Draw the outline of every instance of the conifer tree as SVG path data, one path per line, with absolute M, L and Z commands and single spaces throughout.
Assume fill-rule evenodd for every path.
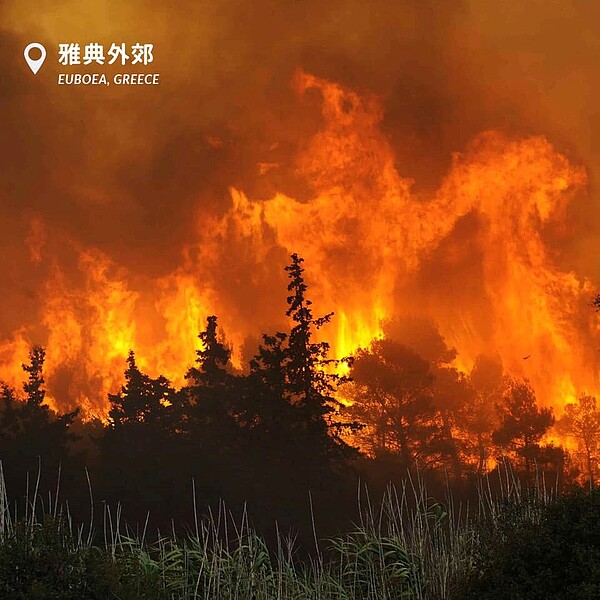
M 354 450 L 339 437 L 340 423 L 335 417 L 336 409 L 341 406 L 336 394 L 340 385 L 349 381 L 348 377 L 339 373 L 340 366 L 349 359 L 329 359 L 330 344 L 324 341 L 320 342 L 314 341 L 315 333 L 332 320 L 333 312 L 320 317 L 313 317 L 311 300 L 307 298 L 307 285 L 304 278 L 303 259 L 295 253 L 291 255 L 292 263 L 285 268 L 289 278 L 286 316 L 291 318 L 294 324 L 288 337 L 284 363 L 286 386 L 289 400 L 300 414 L 302 425 L 310 434 L 310 438 L 319 444 L 322 452 L 330 456 L 350 456 Z
M 502 402 L 499 406 L 501 417 L 501 423 L 492 436 L 494 443 L 523 461 L 526 474 L 529 476 L 534 462 L 540 455 L 541 449 L 539 443 L 542 437 L 554 423 L 554 418 L 551 409 L 537 407 L 535 392 L 527 380 L 511 380 L 503 396 Z
M 188 370 L 186 377 L 189 383 L 183 391 L 182 430 L 189 445 L 189 470 L 198 478 L 211 483 L 211 492 L 218 496 L 230 497 L 236 493 L 229 490 L 236 487 L 235 473 L 241 470 L 243 439 L 239 422 L 242 411 L 242 379 L 235 373 L 230 361 L 231 351 L 219 337 L 217 316 L 208 316 L 206 329 L 199 334 L 202 346 L 197 352 L 196 364 Z
M 584 459 L 590 490 L 595 486 L 595 473 L 600 456 L 600 411 L 595 397 L 583 394 L 576 403 L 568 403 L 565 407 L 565 414 L 557 424 L 557 430 L 576 439 Z
M 0 393 L 4 410 L 0 410 L 0 458 L 3 462 L 3 471 L 8 483 L 18 489 L 26 471 L 34 472 L 42 464 L 41 479 L 42 485 L 54 478 L 60 465 L 68 462 L 72 442 L 78 437 L 72 433 L 71 427 L 79 410 L 57 415 L 45 402 L 45 383 L 43 375 L 45 352 L 41 346 L 34 346 L 29 353 L 29 362 L 22 365 L 23 370 L 28 376 L 23 385 L 24 397 L 19 397 L 16 392 L 4 384 Z
M 23 385 L 23 389 L 26 394 L 27 402 L 39 407 L 44 403 L 45 395 L 43 369 L 45 358 L 45 350 L 40 346 L 34 346 L 29 354 L 30 363 L 22 365 L 23 370 L 27 373 L 28 379 Z
M 279 332 L 273 335 L 263 335 L 263 343 L 259 346 L 258 353 L 250 362 L 250 372 L 247 378 L 246 403 L 246 410 L 245 419 L 247 423 L 258 424 L 265 433 L 284 433 L 281 431 L 288 423 L 290 404 L 287 399 L 286 386 L 286 373 L 287 353 L 286 342 L 288 337 L 286 333 Z
M 111 407 L 109 411 L 109 422 L 112 427 L 117 427 L 129 424 L 139 423 L 166 426 L 168 417 L 168 408 L 173 399 L 174 391 L 165 377 L 161 376 L 154 379 L 145 374 L 138 368 L 134 352 L 130 351 L 127 360 L 127 368 L 124 374 L 125 383 L 118 394 L 109 394 L 109 400 Z
M 229 363 L 231 356 L 231 350 L 224 345 L 218 338 L 217 331 L 217 317 L 213 315 L 207 317 L 207 322 L 206 329 L 197 336 L 202 340 L 203 347 L 197 351 L 196 366 L 191 367 L 188 371 L 186 378 L 190 379 L 193 384 L 214 387 L 221 385 L 226 381 L 228 373 L 226 367 Z
M 198 335 L 202 343 L 202 348 L 196 351 L 197 357 L 194 366 L 188 369 L 186 378 L 189 382 L 187 389 L 188 415 L 191 427 L 210 424 L 230 427 L 232 418 L 237 409 L 238 399 L 238 379 L 234 373 L 230 362 L 231 351 L 219 338 L 218 331 L 217 316 L 208 316 L 206 329 Z
M 180 468 L 183 453 L 178 434 L 180 426 L 176 410 L 179 397 L 165 377 L 152 378 L 139 368 L 134 352 L 130 351 L 126 361 L 127 367 L 124 373 L 125 381 L 119 393 L 109 395 L 110 408 L 108 416 L 108 426 L 104 428 L 102 437 L 97 440 L 100 456 L 99 472 L 101 481 L 99 490 L 106 498 L 123 504 L 128 510 L 128 515 L 143 519 L 149 510 L 159 514 L 168 510 L 173 498 L 181 495 L 186 479 L 182 476 Z

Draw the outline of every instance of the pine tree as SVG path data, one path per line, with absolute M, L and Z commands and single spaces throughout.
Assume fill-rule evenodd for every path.
M 182 430 L 188 443 L 189 469 L 199 481 L 204 480 L 210 487 L 210 493 L 215 495 L 215 500 L 222 496 L 230 498 L 236 495 L 237 473 L 242 469 L 244 440 L 240 426 L 240 416 L 243 412 L 243 379 L 236 374 L 230 361 L 231 351 L 219 337 L 217 316 L 208 316 L 206 329 L 198 335 L 203 345 L 198 351 L 195 363 L 186 374 L 188 385 L 183 389 Z
M 595 486 L 595 466 L 600 458 L 600 412 L 598 408 L 596 397 L 584 395 L 575 403 L 568 403 L 565 407 L 564 417 L 557 423 L 557 429 L 567 435 L 574 437 L 577 441 L 585 462 L 590 490 Z
M 289 400 L 300 414 L 301 423 L 305 427 L 310 439 L 320 446 L 320 451 L 326 456 L 351 456 L 354 450 L 340 438 L 340 424 L 335 417 L 336 411 L 341 405 L 336 395 L 340 386 L 349 381 L 348 377 L 339 373 L 341 365 L 350 359 L 329 359 L 330 345 L 326 342 L 316 342 L 312 340 L 316 332 L 331 321 L 334 313 L 329 313 L 321 317 L 314 317 L 311 309 L 312 303 L 306 296 L 307 285 L 304 279 L 303 259 L 295 253 L 291 255 L 292 263 L 285 268 L 289 278 L 287 303 L 288 307 L 286 314 L 295 323 L 288 337 L 284 364 L 286 385 Z
M 263 344 L 259 345 L 258 353 L 250 362 L 250 373 L 246 379 L 245 410 L 244 420 L 246 424 L 258 427 L 266 434 L 283 434 L 282 429 L 289 425 L 290 410 L 291 406 L 287 399 L 286 384 L 286 373 L 287 353 L 286 342 L 288 337 L 286 333 L 279 332 L 273 335 L 263 335 Z
M 109 400 L 111 407 L 109 411 L 109 422 L 112 427 L 117 427 L 129 424 L 141 423 L 166 426 L 168 418 L 168 408 L 172 401 L 174 392 L 166 378 L 162 376 L 154 379 L 141 372 L 137 365 L 134 352 L 130 351 L 127 360 L 128 367 L 125 373 L 125 383 L 119 394 L 109 394 Z
M 202 342 L 202 348 L 196 351 L 197 357 L 195 363 L 187 372 L 186 378 L 189 382 L 187 389 L 188 418 L 192 427 L 214 426 L 226 428 L 230 434 L 233 417 L 237 411 L 239 399 L 238 394 L 239 382 L 230 363 L 231 351 L 219 338 L 218 331 L 217 316 L 208 316 L 206 328 L 198 336 Z
M 351 388 L 350 398 L 354 403 L 345 410 L 353 417 L 367 425 L 360 435 L 372 455 L 381 458 L 397 457 L 405 468 L 412 468 L 415 463 L 422 467 L 439 466 L 447 450 L 444 440 L 441 418 L 433 403 L 432 388 L 434 380 L 429 363 L 411 349 L 392 340 L 374 340 L 368 349 L 362 349 L 357 352 L 351 373 L 354 382 Z
M 45 350 L 40 346 L 34 346 L 30 352 L 29 356 L 30 360 L 30 364 L 22 364 L 22 368 L 28 375 L 28 381 L 23 384 L 23 389 L 26 394 L 27 402 L 36 406 L 40 406 L 44 403 L 45 395 L 43 369 L 45 358 Z
M 523 460 L 526 474 L 530 476 L 533 463 L 540 455 L 541 449 L 539 443 L 543 436 L 555 422 L 551 409 L 537 407 L 535 393 L 527 380 L 511 380 L 503 397 L 503 401 L 499 408 L 501 416 L 500 426 L 494 432 L 492 438 L 494 442 L 503 449 L 507 450 L 516 457 Z
M 28 377 L 23 386 L 25 397 L 21 399 L 14 390 L 3 384 L 0 394 L 4 408 L 0 413 L 0 457 L 3 462 L 4 474 L 13 491 L 19 487 L 24 474 L 29 470 L 35 473 L 41 461 L 42 468 L 41 477 L 42 485 L 54 478 L 60 463 L 65 468 L 71 457 L 70 452 L 72 443 L 78 438 L 72 431 L 71 427 L 79 411 L 62 414 L 55 413 L 45 402 L 46 395 L 43 372 L 45 356 L 45 350 L 40 346 L 34 346 L 29 353 L 29 362 L 21 366 Z
M 99 472 L 101 476 L 100 492 L 108 499 L 122 503 L 130 510 L 129 515 L 143 520 L 148 510 L 159 514 L 171 509 L 172 498 L 180 496 L 186 477 L 181 475 L 180 467 L 183 454 L 178 434 L 180 426 L 177 410 L 179 397 L 164 376 L 153 378 L 139 369 L 134 352 L 130 351 L 126 361 L 127 365 L 124 375 L 125 381 L 119 393 L 109 395 L 110 408 L 108 416 L 108 426 L 104 428 L 102 437 L 97 440 L 100 456 Z
M 198 335 L 203 345 L 201 349 L 196 351 L 197 356 L 196 361 L 197 366 L 191 367 L 188 371 L 186 378 L 190 379 L 195 385 L 201 385 L 211 387 L 215 387 L 221 385 L 227 380 L 228 372 L 226 368 L 230 361 L 231 355 L 231 350 L 224 345 L 218 338 L 217 331 L 217 317 L 214 315 L 207 317 L 206 329 Z
M 79 413 L 79 409 L 60 415 L 55 414 L 44 401 L 46 396 L 45 383 L 43 372 L 45 360 L 45 349 L 40 346 L 34 346 L 29 353 L 29 364 L 22 364 L 22 368 L 27 375 L 27 380 L 23 385 L 23 389 L 26 395 L 24 404 L 20 407 L 21 419 L 27 423 L 26 427 L 30 429 L 38 429 L 39 443 L 47 442 L 49 447 L 54 447 L 50 454 L 66 454 L 68 443 L 74 438 L 68 430 Z

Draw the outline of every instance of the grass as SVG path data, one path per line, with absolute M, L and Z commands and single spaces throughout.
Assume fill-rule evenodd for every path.
M 456 505 L 450 496 L 444 504 L 431 500 L 421 477 L 410 478 L 399 488 L 390 487 L 381 503 L 374 507 L 365 489 L 359 491 L 360 520 L 349 533 L 322 541 L 314 531 L 315 547 L 308 558 L 301 559 L 293 537 L 281 531 L 273 549 L 251 528 L 246 512 L 237 521 L 222 504 L 217 512 L 196 518 L 194 529 L 184 536 L 158 534 L 156 541 L 150 543 L 145 529 L 137 536 L 122 524 L 120 507 L 104 509 L 102 530 L 94 531 L 92 523 L 75 525 L 65 506 L 58 503 L 58 491 L 44 503 L 35 484 L 25 514 L 19 518 L 9 507 L 6 490 L 0 472 L 0 598 L 123 599 L 160 599 L 321 600 L 443 600 L 458 597 L 465 582 L 475 578 L 481 548 L 490 536 L 501 535 L 509 504 L 516 522 L 536 523 L 550 497 L 539 484 L 535 494 L 527 496 L 506 467 L 500 493 L 494 494 L 484 478 L 476 506 Z

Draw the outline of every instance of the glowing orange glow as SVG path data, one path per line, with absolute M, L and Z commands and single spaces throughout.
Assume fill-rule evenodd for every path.
M 230 256 L 261 278 L 281 271 L 287 253 L 297 252 L 306 259 L 307 278 L 316 313 L 336 312 L 332 325 L 321 332 L 336 356 L 348 355 L 383 334 L 383 322 L 396 316 L 417 315 L 433 318 L 447 342 L 458 350 L 457 366 L 468 372 L 479 354 L 498 354 L 510 375 L 529 378 L 542 403 L 559 408 L 581 393 L 598 391 L 597 357 L 599 322 L 589 304 L 595 290 L 591 282 L 561 267 L 546 240 L 567 218 L 567 208 L 576 194 L 585 194 L 587 178 L 584 168 L 574 165 L 543 137 L 513 138 L 496 131 L 481 132 L 454 161 L 437 191 L 426 198 L 413 192 L 413 183 L 399 174 L 395 154 L 381 126 L 383 111 L 377 97 L 360 95 L 339 85 L 299 71 L 292 82 L 301 102 L 306 90 L 316 90 L 322 97 L 323 126 L 307 143 L 295 160 L 296 173 L 309 183 L 313 196 L 303 201 L 278 193 L 267 199 L 251 199 L 241 190 L 231 188 L 231 209 L 221 216 L 208 216 L 199 208 L 197 242 L 186 247 L 180 266 L 167 276 L 139 279 L 96 249 L 80 249 L 76 275 L 56 263 L 46 283 L 46 300 L 40 319 L 47 329 L 47 374 L 52 402 L 63 396 L 92 412 L 106 410 L 106 393 L 118 389 L 128 349 L 135 348 L 140 366 L 152 375 L 162 373 L 179 385 L 198 348 L 197 336 L 208 314 L 217 314 L 233 349 L 235 365 L 241 366 L 244 339 L 261 334 L 262 323 L 281 323 L 270 302 L 246 313 L 222 292 L 221 281 L 233 278 L 222 257 Z M 0 345 L 0 377 L 15 386 L 31 335 L 21 329 Z M 32 224 L 31 261 L 46 261 L 41 224 Z M 264 174 L 280 166 L 266 161 L 256 171 Z M 241 286 L 236 297 L 239 306 L 246 302 Z

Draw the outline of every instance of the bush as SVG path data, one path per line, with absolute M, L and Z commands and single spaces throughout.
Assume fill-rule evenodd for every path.
M 473 577 L 460 597 L 473 600 L 597 600 L 600 596 L 600 489 L 587 494 L 579 490 L 554 500 L 545 506 L 537 500 L 525 501 L 505 505 L 497 518 L 482 525 L 479 534 L 479 545 L 474 563 Z
M 90 546 L 75 538 L 65 518 L 46 515 L 42 521 L 23 520 L 4 530 L 0 544 L 0 598 L 14 600 L 98 600 L 152 598 L 157 597 L 152 593 L 156 588 L 156 583 L 130 567 L 130 563 L 123 560 L 116 560 L 107 552 Z

